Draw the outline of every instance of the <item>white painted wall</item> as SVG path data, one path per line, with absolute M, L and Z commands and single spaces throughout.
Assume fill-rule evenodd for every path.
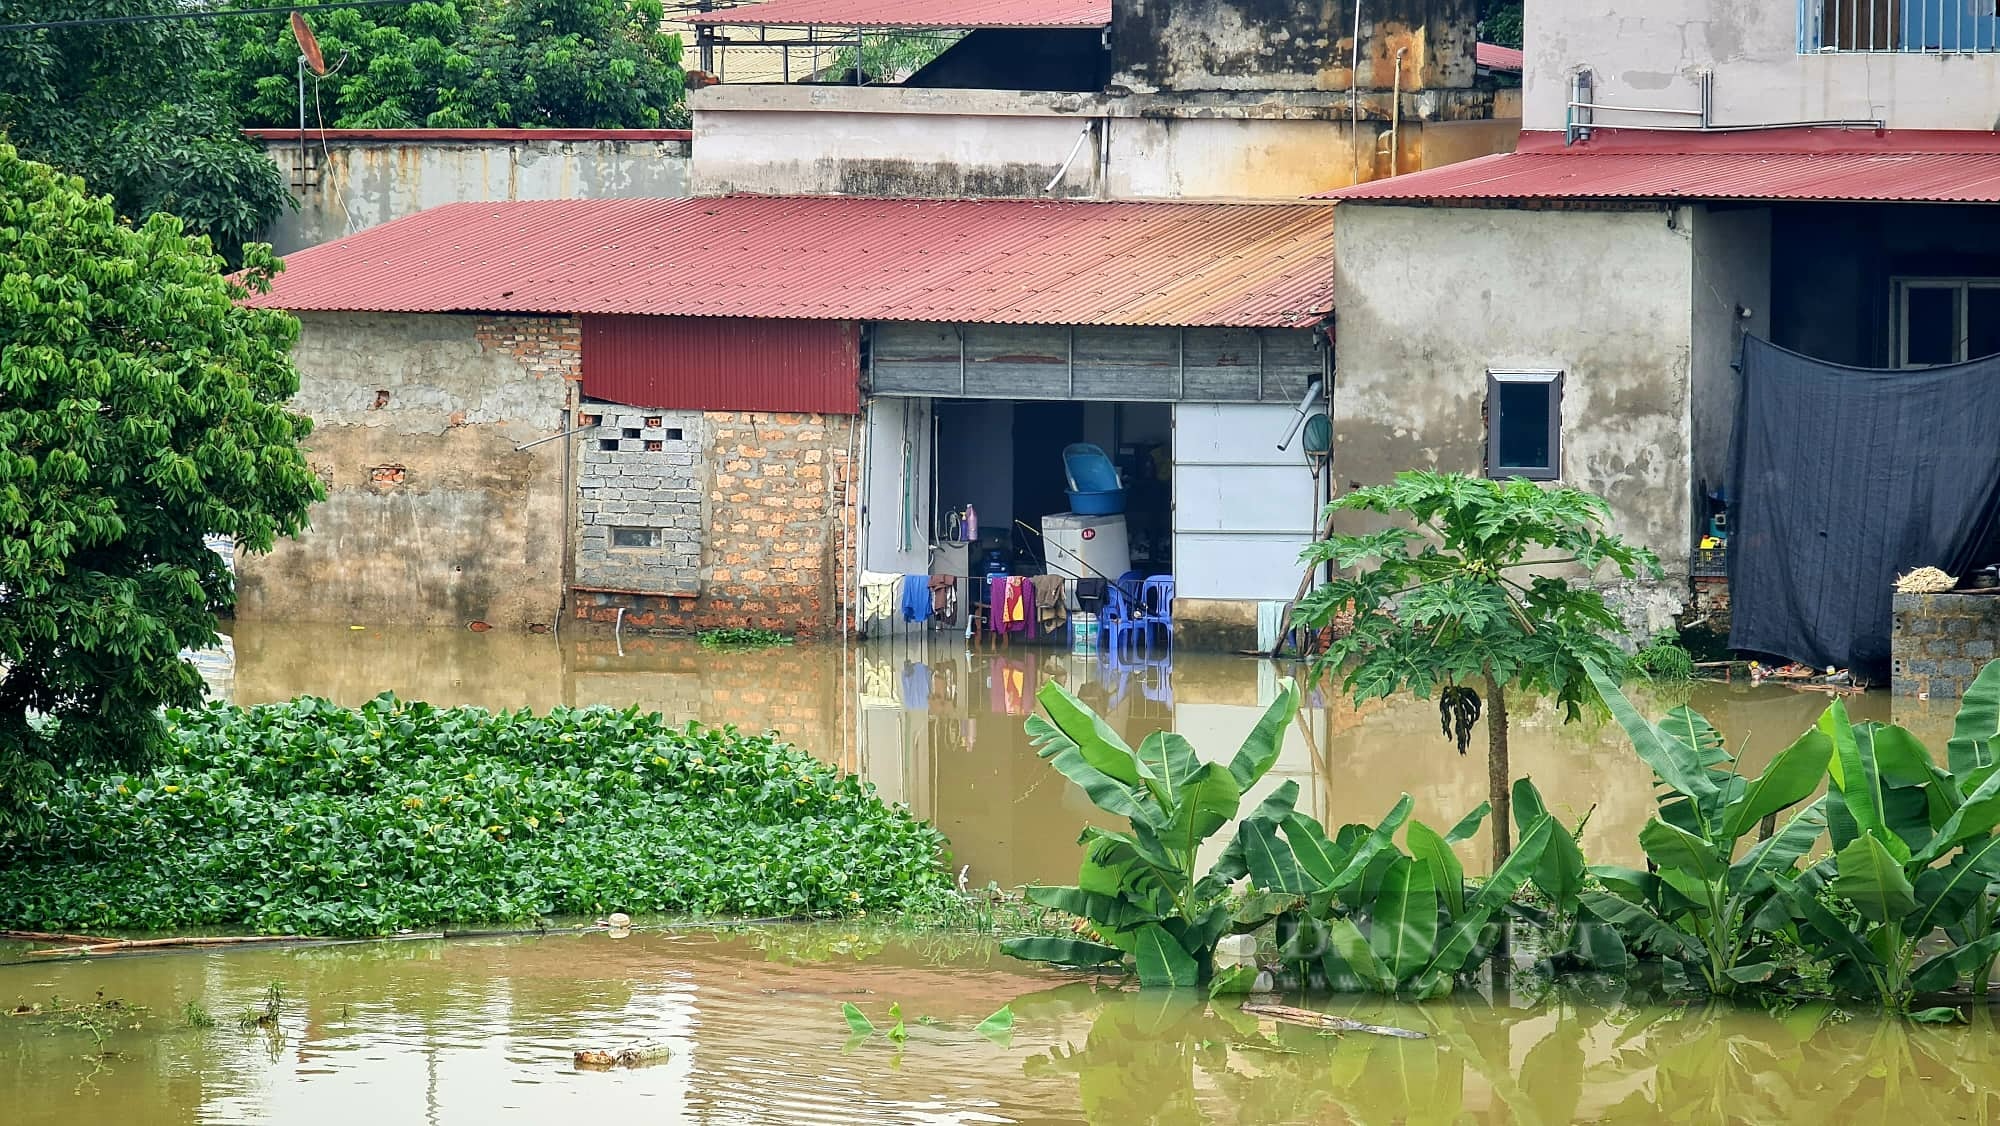
M 866 408 L 865 508 L 863 514 L 864 569 L 902 574 L 929 574 L 929 543 L 932 467 L 930 404 L 928 399 L 884 397 L 871 400 Z M 906 507 L 904 489 L 906 466 L 904 443 L 909 442 L 907 465 L 910 497 Z
M 1738 387 L 1734 366 L 1744 334 L 1770 338 L 1772 268 L 1772 214 L 1769 208 L 1743 209 L 1700 207 L 1693 209 L 1693 276 L 1691 322 L 1691 426 L 1694 484 L 1720 489 L 1726 477 Z M 1694 514 L 1698 521 L 1706 513 L 1697 490 Z
M 1535 0 L 1526 7 L 1524 128 L 1535 130 L 1563 129 L 1570 77 L 1579 66 L 1591 69 L 1596 83 L 1595 100 L 1602 104 L 1693 109 L 1699 105 L 1698 76 L 1704 70 L 1714 71 L 1714 121 L 1733 125 L 1844 118 L 1880 118 L 1897 129 L 1994 129 L 2000 114 L 2000 54 L 1799 54 L 1799 4 L 1794 0 L 1625 0 L 1611 8 L 1585 0 Z M 1598 112 L 1598 125 L 1654 126 L 1672 118 Z M 1966 0 L 1903 0 L 1956 6 Z
M 1174 462 L 1174 563 L 1177 598 L 1251 600 L 1292 598 L 1304 573 L 1297 556 L 1312 538 L 1315 519 L 1313 482 L 1297 441 L 1284 453 L 1275 448 L 1295 417 L 1295 407 L 1275 404 L 1182 404 L 1175 405 Z

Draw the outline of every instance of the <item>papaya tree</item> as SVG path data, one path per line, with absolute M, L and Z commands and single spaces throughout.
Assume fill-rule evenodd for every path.
M 1328 512 L 1376 518 L 1389 526 L 1367 533 L 1334 533 L 1308 546 L 1301 558 L 1315 565 L 1331 563 L 1344 572 L 1310 592 L 1295 609 L 1294 623 L 1316 633 L 1351 613 L 1352 627 L 1317 654 L 1310 671 L 1315 678 L 1336 676 L 1357 703 L 1406 691 L 1439 701 L 1442 725 L 1463 756 L 1483 706 L 1487 721 L 1487 771 L 1495 866 L 1511 852 L 1509 694 L 1552 695 L 1573 722 L 1592 695 L 1584 662 L 1623 668 L 1622 622 L 1588 580 L 1607 569 L 1624 579 L 1661 575 L 1655 555 L 1607 531 L 1608 507 L 1602 499 L 1574 488 L 1547 487 L 1520 478 L 1498 481 L 1455 473 L 1402 472 L 1389 484 L 1356 489 L 1332 502 Z M 1580 572 L 1584 582 L 1565 579 L 1559 568 Z
M 229 277 L 207 239 L 186 236 L 180 219 L 157 212 L 136 229 L 118 220 L 108 198 L 87 194 L 83 182 L 0 147 L 0 838 L 36 830 L 38 801 L 60 765 L 87 760 L 132 763 L 158 747 L 164 732 L 161 707 L 199 704 L 203 681 L 180 653 L 216 643 L 216 615 L 233 605 L 232 575 L 204 538 L 223 534 L 250 551 L 268 551 L 276 536 L 297 533 L 321 490 L 298 445 L 310 423 L 284 409 L 299 380 L 288 354 L 298 326 L 288 314 L 238 305 L 247 290 Z M 246 283 L 259 284 L 279 265 L 262 243 L 248 246 Z

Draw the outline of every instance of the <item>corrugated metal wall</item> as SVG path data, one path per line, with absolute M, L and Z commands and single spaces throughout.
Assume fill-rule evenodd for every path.
M 582 317 L 583 391 L 590 398 L 649 408 L 857 414 L 859 410 L 859 327 L 855 322 L 787 319 L 601 315 Z
M 870 380 L 872 393 L 973 398 L 1296 403 L 1310 379 L 1322 372 L 1323 360 L 1310 330 L 1092 326 L 964 325 L 882 322 L 872 326 Z

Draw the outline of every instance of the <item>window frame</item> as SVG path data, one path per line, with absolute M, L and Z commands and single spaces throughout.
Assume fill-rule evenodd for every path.
M 642 552 L 657 551 L 663 546 L 664 540 L 660 529 L 652 527 L 643 527 L 632 525 L 616 525 L 609 528 L 607 539 L 607 550 L 614 552 Z M 640 532 L 645 534 L 648 541 L 644 544 L 621 544 L 617 542 L 620 533 Z
M 1489 368 L 1486 373 L 1486 476 L 1497 479 L 1519 477 L 1536 481 L 1556 481 L 1561 479 L 1562 455 L 1562 405 L 1565 373 L 1559 369 L 1511 369 Z M 1503 387 L 1512 384 L 1543 385 L 1551 389 L 1548 417 L 1548 464 L 1541 466 L 1512 466 L 1503 464 L 1501 457 L 1500 392 Z
M 1971 332 L 1970 291 L 1974 289 L 2000 289 L 2000 277 L 1911 275 L 1893 277 L 1890 307 L 1891 356 L 1894 368 L 1920 370 L 1932 367 L 1968 362 Z M 1943 364 L 1920 364 L 1909 362 L 1909 296 L 1912 289 L 1949 289 L 1955 292 L 1954 309 L 1958 337 L 1953 346 L 1953 359 Z

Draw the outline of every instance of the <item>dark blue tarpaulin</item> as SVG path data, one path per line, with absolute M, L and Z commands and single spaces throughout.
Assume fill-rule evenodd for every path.
M 1991 534 L 2000 487 L 2000 356 L 1947 367 L 1891 370 L 1865 369 L 1824 363 L 1751 337 L 1744 342 L 1731 462 L 1730 535 L 1731 647 L 1772 654 L 1818 667 L 1841 666 L 1874 680 L 1884 680 L 1889 663 L 1892 583 L 1899 572 L 1930 565 L 1957 576 L 1972 564 Z

